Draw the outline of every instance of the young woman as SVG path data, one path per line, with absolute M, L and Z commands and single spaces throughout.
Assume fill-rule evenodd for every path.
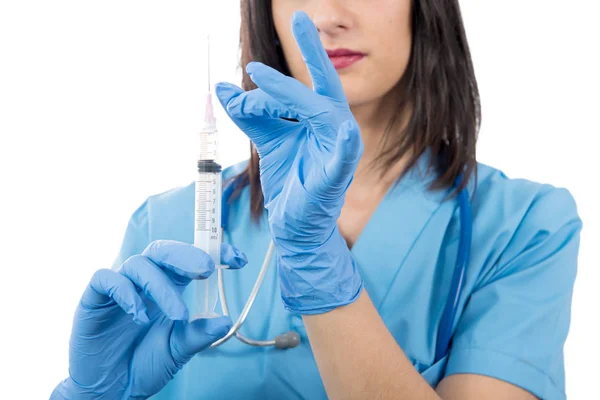
M 563 345 L 567 335 L 581 224 L 573 199 L 566 190 L 506 177 L 499 171 L 476 162 L 475 149 L 479 120 L 479 95 L 457 0 L 282 0 L 262 1 L 242 0 L 242 41 L 243 89 L 231 84 L 218 84 L 216 94 L 228 114 L 253 142 L 251 160 L 224 171 L 224 177 L 235 191 L 230 200 L 221 263 L 241 270 L 224 272 L 231 314 L 239 315 L 250 293 L 271 240 L 277 256 L 241 332 L 252 338 L 271 338 L 288 331 L 298 332 L 301 344 L 291 349 L 251 347 L 233 339 L 216 348 L 207 348 L 232 327 L 229 318 L 188 320 L 194 301 L 193 291 L 183 291 L 192 280 L 207 278 L 214 270 L 214 262 L 193 243 L 194 184 L 151 197 L 133 214 L 114 270 L 101 270 L 94 276 L 77 309 L 71 341 L 70 376 L 54 391 L 53 398 L 105 398 L 210 399 L 224 398 L 265 399 L 373 398 L 406 399 L 560 399 L 565 397 Z

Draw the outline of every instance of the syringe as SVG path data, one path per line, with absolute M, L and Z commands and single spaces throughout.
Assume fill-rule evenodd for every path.
M 222 185 L 221 166 L 217 162 L 217 130 L 212 103 L 212 98 L 210 78 L 210 38 L 208 38 L 208 91 L 206 103 L 204 127 L 200 133 L 200 150 L 197 165 L 198 172 L 195 187 L 195 224 L 194 245 L 209 254 L 215 263 L 216 268 L 221 268 L 220 259 L 220 249 L 222 240 L 221 223 L 221 209 Z M 196 281 L 196 289 L 198 312 L 193 318 L 209 318 L 217 316 L 215 309 L 218 297 L 218 280 L 216 270 L 208 279 Z

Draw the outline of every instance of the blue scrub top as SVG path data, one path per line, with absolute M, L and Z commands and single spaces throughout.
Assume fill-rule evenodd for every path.
M 517 385 L 544 399 L 565 399 L 563 347 L 569 328 L 572 291 L 576 273 L 581 224 L 573 198 L 567 190 L 523 180 L 508 179 L 503 172 L 478 164 L 477 189 L 473 202 L 473 237 L 471 258 L 454 328 L 453 343 L 449 355 L 433 365 L 437 331 L 456 262 L 459 233 L 459 211 L 457 198 L 446 199 L 447 191 L 430 192 L 427 187 L 432 178 L 423 178 L 423 159 L 398 184 L 389 190 L 352 248 L 368 293 L 389 330 L 415 367 L 434 388 L 444 376 L 460 373 L 488 375 Z M 326 399 L 326 393 L 309 344 L 301 316 L 285 310 L 281 300 L 274 259 L 256 301 L 241 332 L 248 337 L 265 341 L 290 330 L 298 331 L 303 341 L 299 347 L 287 350 L 249 347 L 234 339 L 215 349 L 209 349 L 195 356 L 154 399 Z M 151 241 L 165 239 L 194 243 L 194 183 L 148 198 L 134 213 L 128 225 L 120 253 L 112 268 L 117 268 L 130 256 L 141 253 Z M 228 304 L 234 319 L 239 315 L 252 289 L 270 240 L 265 217 L 259 226 L 250 220 L 249 191 L 246 187 L 231 206 L 228 231 L 223 238 L 247 253 L 249 263 L 243 270 L 224 272 Z M 233 177 L 244 168 L 245 162 L 224 170 L 224 180 Z M 183 293 L 192 313 L 194 309 L 194 288 L 193 284 Z

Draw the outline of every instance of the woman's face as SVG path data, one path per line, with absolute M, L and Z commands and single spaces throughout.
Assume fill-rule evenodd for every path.
M 293 13 L 298 10 L 304 11 L 311 17 L 320 33 L 321 40 L 340 76 L 350 106 L 358 106 L 378 101 L 396 86 L 404 73 L 409 60 L 412 40 L 410 23 L 411 9 L 411 0 L 272 0 L 273 17 L 277 33 L 288 65 L 293 76 L 308 86 L 312 87 L 310 76 L 292 34 L 291 23 Z

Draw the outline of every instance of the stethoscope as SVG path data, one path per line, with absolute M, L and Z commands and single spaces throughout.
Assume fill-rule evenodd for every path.
M 467 267 L 469 263 L 472 237 L 472 209 L 469 197 L 468 191 L 465 187 L 458 193 L 458 199 L 460 215 L 460 235 L 457 259 L 449 293 L 440 322 L 437 337 L 435 355 L 435 362 L 439 361 L 447 354 L 452 336 L 453 325 L 459 306 L 459 301 L 465 280 Z M 274 251 L 274 245 L 271 240 L 265 256 L 263 263 L 249 297 L 246 302 L 240 315 L 226 336 L 214 343 L 211 347 L 215 347 L 225 342 L 234 336 L 242 342 L 252 346 L 263 347 L 273 346 L 280 349 L 286 349 L 296 347 L 300 342 L 300 335 L 294 331 L 290 331 L 277 336 L 271 340 L 253 340 L 242 335 L 239 330 L 246 319 L 260 289 Z M 222 197 L 222 230 L 226 232 L 229 213 L 229 201 L 237 186 L 235 180 L 225 187 Z M 229 316 L 229 311 L 225 294 L 223 275 L 222 269 L 218 269 L 218 275 L 219 297 L 224 315 Z M 462 176 L 459 176 L 455 183 L 455 187 L 460 184 Z

